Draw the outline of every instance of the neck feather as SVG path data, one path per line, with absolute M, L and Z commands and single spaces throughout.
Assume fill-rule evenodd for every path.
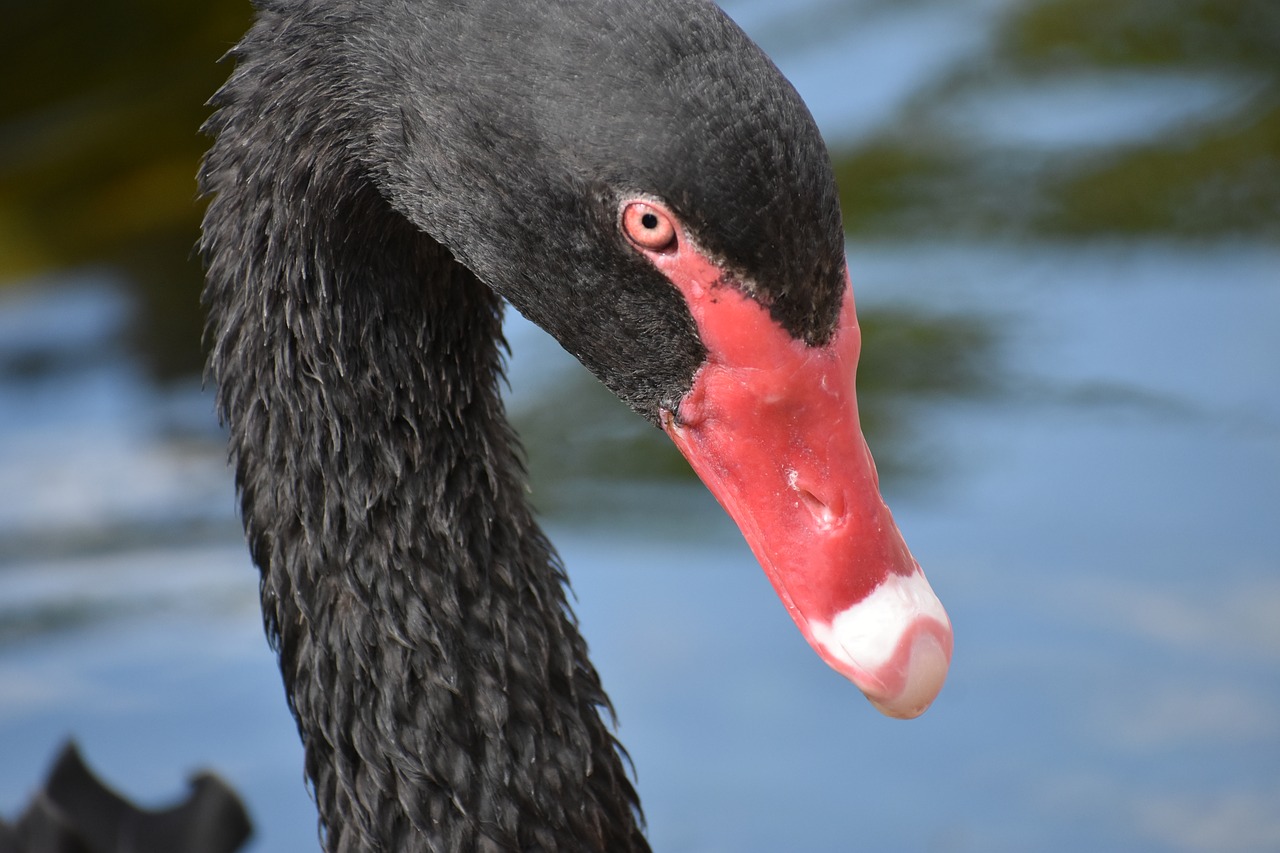
M 264 617 L 301 735 L 328 851 L 644 850 L 637 803 L 614 740 L 599 713 L 609 706 L 565 598 L 563 573 L 527 507 L 521 453 L 504 417 L 501 399 L 501 303 L 495 295 L 433 241 L 394 213 L 336 143 L 331 149 L 291 136 L 272 137 L 272 127 L 297 126 L 302 118 L 272 115 L 270 128 L 252 97 L 236 98 L 235 77 L 210 128 L 219 136 L 202 169 L 202 187 L 212 196 L 202 246 L 208 267 L 210 371 L 229 433 L 245 528 L 260 575 Z

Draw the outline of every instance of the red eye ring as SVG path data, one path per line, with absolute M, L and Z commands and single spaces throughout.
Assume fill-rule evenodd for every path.
M 624 234 L 633 245 L 642 250 L 646 251 L 666 253 L 674 250 L 677 244 L 677 231 L 674 217 L 659 205 L 643 201 L 631 201 L 624 206 L 621 216 L 621 227 Z

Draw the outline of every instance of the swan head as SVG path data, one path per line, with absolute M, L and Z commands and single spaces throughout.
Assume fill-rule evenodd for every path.
M 634 410 L 664 430 L 740 527 L 790 615 L 818 654 L 892 717 L 913 717 L 929 706 L 944 682 L 953 647 L 950 623 L 881 498 L 875 466 L 861 432 L 854 383 L 860 339 L 846 259 L 839 201 L 827 147 L 801 98 L 767 57 L 711 3 L 566 4 L 536 25 L 500 3 L 466 21 L 432 20 L 430 27 L 369 23 L 382 55 L 422 59 L 371 70 L 355 105 L 374 112 L 366 161 L 385 198 L 526 316 L 545 329 Z M 625 28 L 609 16 L 627 14 Z

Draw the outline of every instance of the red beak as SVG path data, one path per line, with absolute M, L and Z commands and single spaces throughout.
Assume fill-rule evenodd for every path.
M 709 355 L 676 413 L 663 412 L 665 430 L 740 529 L 802 633 L 825 661 L 856 684 L 879 710 L 890 716 L 908 718 L 921 714 L 940 692 L 950 661 L 953 640 L 949 618 L 903 540 L 879 492 L 877 471 L 860 429 L 854 382 L 861 341 L 851 289 L 847 285 L 836 331 L 828 344 L 816 348 L 794 338 L 720 269 L 683 238 L 675 251 L 649 256 L 684 295 Z

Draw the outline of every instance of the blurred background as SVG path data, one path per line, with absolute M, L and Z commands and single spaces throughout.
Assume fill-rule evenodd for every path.
M 892 850 L 991 851 L 1272 851 L 1280 849 L 1280 3 L 1260 0 L 736 0 L 726 10 L 767 49 L 811 105 L 836 159 L 865 343 L 859 385 L 867 434 L 898 522 L 954 619 L 957 641 L 953 675 L 932 711 L 911 724 L 884 720 L 807 648 L 732 525 L 660 434 L 632 416 L 541 333 L 513 314 L 510 408 L 530 451 L 536 502 L 573 578 L 577 609 L 634 762 L 655 848 L 666 851 Z M 212 766 L 242 791 L 259 828 L 253 851 L 316 851 L 315 816 L 303 785 L 300 751 L 257 612 L 256 575 L 242 543 L 222 437 L 201 379 L 196 172 L 206 100 L 230 69 L 217 61 L 249 23 L 243 0 L 6 3 L 0 38 L 0 432 L 0 816 L 19 813 L 62 739 L 74 734 L 106 779 L 147 805 L 178 797 L 192 768 Z

